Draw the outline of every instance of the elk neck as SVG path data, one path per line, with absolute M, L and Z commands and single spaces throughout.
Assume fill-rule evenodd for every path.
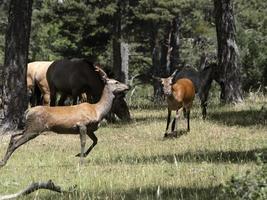
M 104 87 L 101 98 L 100 98 L 99 102 L 95 104 L 96 111 L 98 120 L 100 121 L 107 115 L 110 110 L 112 106 L 113 100 L 115 97 L 115 96 L 109 88 L 107 84 Z

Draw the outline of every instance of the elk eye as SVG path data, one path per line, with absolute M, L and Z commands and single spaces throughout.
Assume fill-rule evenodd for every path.
M 118 82 L 114 83 L 117 84 L 118 84 Z

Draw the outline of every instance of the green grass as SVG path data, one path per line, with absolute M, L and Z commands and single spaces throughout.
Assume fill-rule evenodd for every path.
M 244 103 L 234 106 L 219 106 L 215 104 L 211 104 L 208 109 L 208 120 L 202 121 L 197 99 L 192 111 L 191 132 L 174 139 L 163 139 L 166 122 L 166 106 L 159 107 L 146 106 L 142 109 L 138 106 L 131 110 L 133 120 L 131 123 L 103 124 L 96 133 L 99 140 L 97 145 L 85 160 L 84 165 L 79 166 L 79 158 L 73 156 L 80 151 L 79 135 L 58 135 L 51 133 L 38 137 L 17 150 L 10 159 L 5 167 L 0 169 L 0 194 L 2 195 L 16 192 L 35 181 L 46 181 L 50 179 L 65 189 L 76 185 L 76 189 L 72 192 L 64 195 L 42 190 L 20 199 L 150 199 L 215 199 L 219 197 L 221 191 L 219 186 L 230 180 L 232 175 L 243 174 L 248 170 L 256 172 L 258 168 L 256 154 L 263 153 L 266 160 L 267 146 L 267 110 L 265 106 L 267 101 L 265 96 L 249 96 Z M 9 141 L 9 136 L 0 136 L 0 156 L 2 157 Z M 178 126 L 180 130 L 185 130 L 186 126 L 185 120 L 181 119 Z M 92 142 L 87 139 L 87 146 Z

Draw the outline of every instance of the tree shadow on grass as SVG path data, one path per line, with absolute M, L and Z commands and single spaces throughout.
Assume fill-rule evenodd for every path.
M 120 157 L 115 157 L 107 162 L 116 163 L 138 164 L 140 163 L 144 164 L 149 163 L 159 163 L 166 162 L 170 163 L 181 162 L 197 162 L 202 163 L 200 162 L 221 163 L 238 163 L 257 162 L 260 157 L 263 162 L 267 163 L 267 148 L 263 149 L 257 149 L 246 151 L 213 151 L 191 152 L 187 152 L 183 154 L 157 155 L 159 156 L 146 156 L 138 157 L 134 156 Z M 93 161 L 97 164 L 104 164 L 99 160 Z
M 128 190 L 123 190 L 107 191 L 101 192 L 93 191 L 89 189 L 83 192 L 77 191 L 70 193 L 65 194 L 47 193 L 38 197 L 41 199 L 82 199 L 124 199 L 128 200 L 159 199 L 169 200 L 178 199 L 190 200 L 211 199 L 220 199 L 217 197 L 221 196 L 222 191 L 219 186 L 215 187 L 200 188 L 196 187 L 197 188 L 191 187 L 166 187 L 150 186 L 152 187 L 139 188 L 135 188 Z
M 267 110 L 263 109 L 259 110 L 249 110 L 237 111 L 233 111 L 213 112 L 215 113 L 210 112 L 209 115 L 208 120 L 214 121 L 217 122 L 228 125 L 229 126 L 239 125 L 244 127 L 258 125 L 267 125 Z
M 140 116 L 133 118 L 132 122 L 134 123 L 138 122 L 136 123 L 143 122 L 148 122 L 161 121 L 165 123 L 167 123 L 167 109 L 164 115 L 162 115 Z M 178 120 L 178 122 L 186 122 L 187 118 L 181 114 Z M 200 116 L 195 113 L 194 113 L 190 115 L 190 119 L 192 120 L 193 119 L 201 119 L 198 117 Z M 173 120 L 175 116 L 175 112 L 173 110 L 171 117 L 171 121 Z

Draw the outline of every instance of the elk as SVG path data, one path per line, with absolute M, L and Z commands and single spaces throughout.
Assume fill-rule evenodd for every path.
M 46 78 L 46 74 L 47 70 L 49 67 L 53 62 L 54 61 L 36 61 L 34 62 L 28 63 L 27 68 L 27 85 L 28 97 L 30 101 L 30 106 L 32 107 L 37 105 L 41 105 L 41 94 L 43 98 L 43 105 L 48 105 L 49 103 L 50 97 L 50 93 L 47 80 Z
M 164 136 L 168 136 L 168 131 L 171 117 L 171 113 L 174 109 L 176 112 L 176 116 L 173 121 L 171 129 L 173 134 L 177 134 L 177 123 L 179 115 L 179 111 L 182 107 L 185 110 L 187 119 L 187 130 L 189 133 L 190 129 L 190 110 L 192 106 L 195 95 L 195 88 L 193 83 L 190 79 L 186 78 L 184 78 L 178 79 L 174 84 L 173 81 L 173 77 L 175 76 L 176 72 L 176 71 L 169 77 L 165 78 L 161 78 L 153 77 L 160 81 L 163 87 L 163 91 L 165 96 L 167 97 L 168 113 L 167 120 L 167 124 L 165 134 Z
M 95 67 L 99 67 L 99 65 L 96 65 L 87 59 L 75 58 L 71 59 L 66 59 L 58 60 L 52 63 L 48 69 L 46 75 L 47 81 L 49 86 L 50 94 L 50 106 L 55 106 L 57 94 L 60 93 L 61 96 L 58 102 L 59 107 L 60 106 L 64 105 L 64 102 L 67 96 L 72 97 L 73 101 L 73 104 L 77 104 L 77 97 L 83 93 L 86 93 L 87 101 L 91 103 L 97 102 L 100 98 L 104 87 L 104 83 L 98 73 L 95 72 Z M 130 114 L 129 109 L 125 100 L 124 99 L 124 94 L 122 93 L 121 95 L 117 95 L 112 107 L 111 112 L 107 117 L 108 121 L 112 118 L 110 116 L 116 114 L 121 120 L 130 121 Z
M 95 72 L 95 68 L 94 64 L 90 61 L 86 59 L 79 59 L 75 58 L 70 60 L 68 59 L 64 59 L 55 61 L 48 69 L 46 75 L 47 80 L 50 91 L 50 106 L 56 106 L 56 97 L 59 92 L 61 96 L 58 105 L 63 106 L 67 96 L 71 96 L 73 99 L 73 104 L 77 104 L 77 100 L 79 95 L 85 92 L 90 103 L 96 103 L 100 98 L 104 87 L 104 83 L 99 74 Z
M 84 103 L 80 104 L 71 106 L 58 106 L 54 107 L 44 106 L 39 106 L 31 108 L 26 111 L 26 124 L 25 129 L 21 133 L 15 134 L 11 136 L 10 142 L 5 155 L 3 159 L 0 163 L 0 166 L 4 166 L 12 154 L 17 148 L 46 131 L 53 131 L 59 134 L 63 133 L 74 134 L 79 134 L 80 136 L 81 152 L 75 156 L 80 156 L 80 163 L 83 163 L 83 159 L 87 156 L 97 143 L 97 138 L 94 133 L 98 128 L 98 124 L 103 118 L 110 110 L 114 99 L 116 94 L 127 91 L 129 88 L 127 85 L 119 82 L 114 79 L 109 79 L 103 70 L 99 68 L 95 69 L 100 73 L 105 85 L 100 99 L 96 104 Z M 92 145 L 85 151 L 86 135 L 93 141 Z
M 214 80 L 219 83 L 215 75 L 216 64 L 215 63 L 211 63 L 209 64 L 204 64 L 204 67 L 197 71 L 197 70 L 190 66 L 185 67 L 180 71 L 174 75 L 172 83 L 174 83 L 179 79 L 183 78 L 187 78 L 191 80 L 194 84 L 196 93 L 197 93 L 201 102 L 202 113 L 202 117 L 205 121 L 207 113 L 208 97 L 212 82 Z

